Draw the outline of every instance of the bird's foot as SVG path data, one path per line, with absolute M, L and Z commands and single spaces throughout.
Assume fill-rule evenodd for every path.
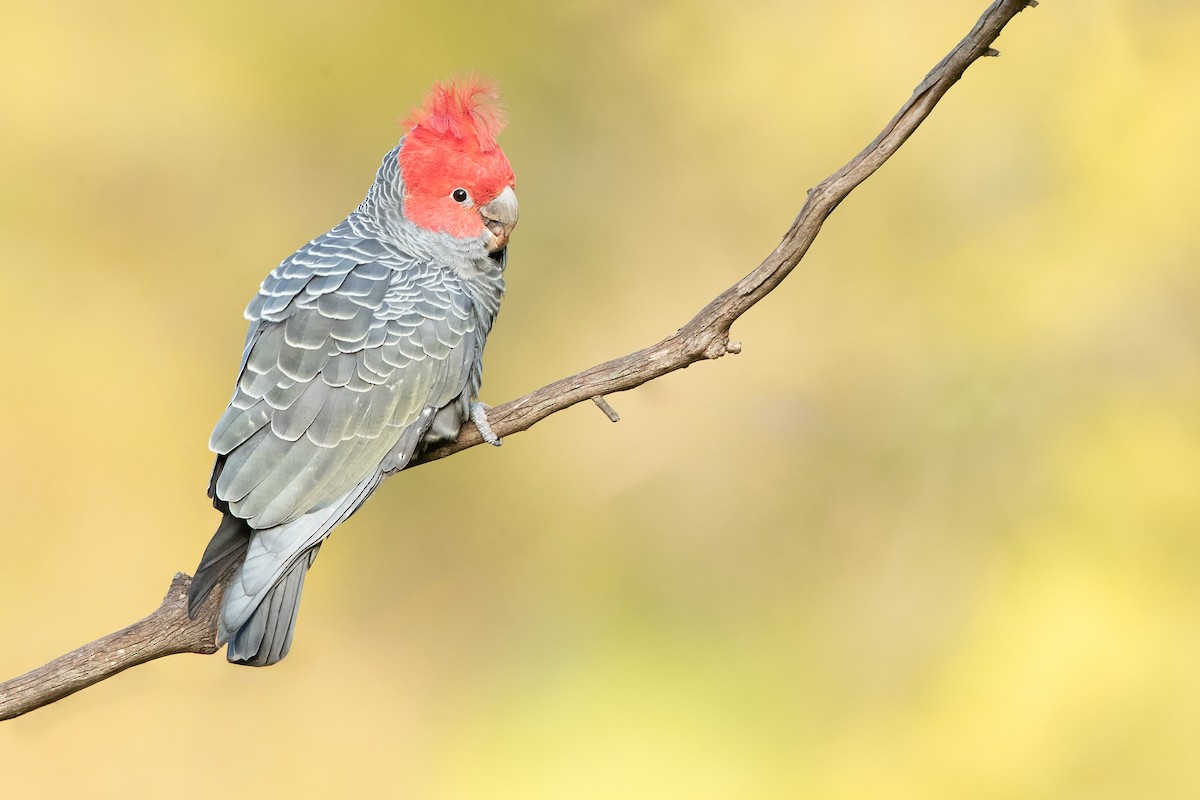
M 494 446 L 500 446 L 503 442 L 495 433 L 492 429 L 487 418 L 486 413 L 491 407 L 481 402 L 472 402 L 470 405 L 470 418 L 478 430 L 485 442 Z

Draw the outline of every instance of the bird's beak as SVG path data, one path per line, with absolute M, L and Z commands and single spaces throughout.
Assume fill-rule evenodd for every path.
M 512 187 L 506 187 L 496 198 L 479 209 L 489 233 L 486 244 L 486 248 L 489 253 L 495 253 L 503 249 L 507 245 L 510 235 L 518 220 L 518 203 Z

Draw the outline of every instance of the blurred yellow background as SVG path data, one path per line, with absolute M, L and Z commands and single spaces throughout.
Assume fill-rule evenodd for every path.
M 588 404 L 555 416 L 496 450 L 483 447 L 394 478 L 328 543 L 309 578 L 293 654 L 270 670 L 237 669 L 218 657 L 177 656 L 143 666 L 0 728 L 0 792 L 5 796 L 544 798 L 1200 798 L 1200 177 L 1200 6 L 1184 0 L 1045 0 L 1001 36 L 1002 58 L 976 64 L 898 155 L 836 211 L 800 270 L 733 329 L 745 352 L 610 398 L 624 419 L 614 426 Z M 517 171 L 522 220 L 511 251 L 509 294 L 488 349 L 483 397 L 493 405 L 663 337 L 772 250 L 811 187 L 863 147 L 985 8 L 984 0 L 692 3 L 314 3 L 8 2 L 0 7 L 0 338 L 6 348 L 0 390 L 0 678 L 12 677 L 151 611 L 176 570 L 192 570 L 218 518 L 207 502 L 208 434 L 230 392 L 245 330 L 240 312 L 269 268 L 354 208 L 399 132 L 398 122 L 436 78 L 476 70 L 499 81 L 513 121 L 501 140 Z

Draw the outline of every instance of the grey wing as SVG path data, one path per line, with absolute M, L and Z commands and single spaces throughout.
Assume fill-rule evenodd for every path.
M 404 466 L 438 410 L 459 401 L 467 386 L 478 346 L 476 324 L 465 295 L 429 280 L 423 264 L 399 270 L 378 261 L 361 261 L 362 251 L 302 262 L 303 251 L 275 270 L 247 311 L 252 323 L 234 396 L 213 432 L 209 445 L 218 455 L 209 492 L 220 506 L 259 530 L 293 521 L 339 500 L 374 473 Z

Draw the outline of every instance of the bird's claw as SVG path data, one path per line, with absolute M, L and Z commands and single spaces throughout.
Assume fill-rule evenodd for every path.
M 472 402 L 470 405 L 470 418 L 478 430 L 485 442 L 494 446 L 500 446 L 503 442 L 495 433 L 492 429 L 488 421 L 486 411 L 491 407 L 481 402 Z

